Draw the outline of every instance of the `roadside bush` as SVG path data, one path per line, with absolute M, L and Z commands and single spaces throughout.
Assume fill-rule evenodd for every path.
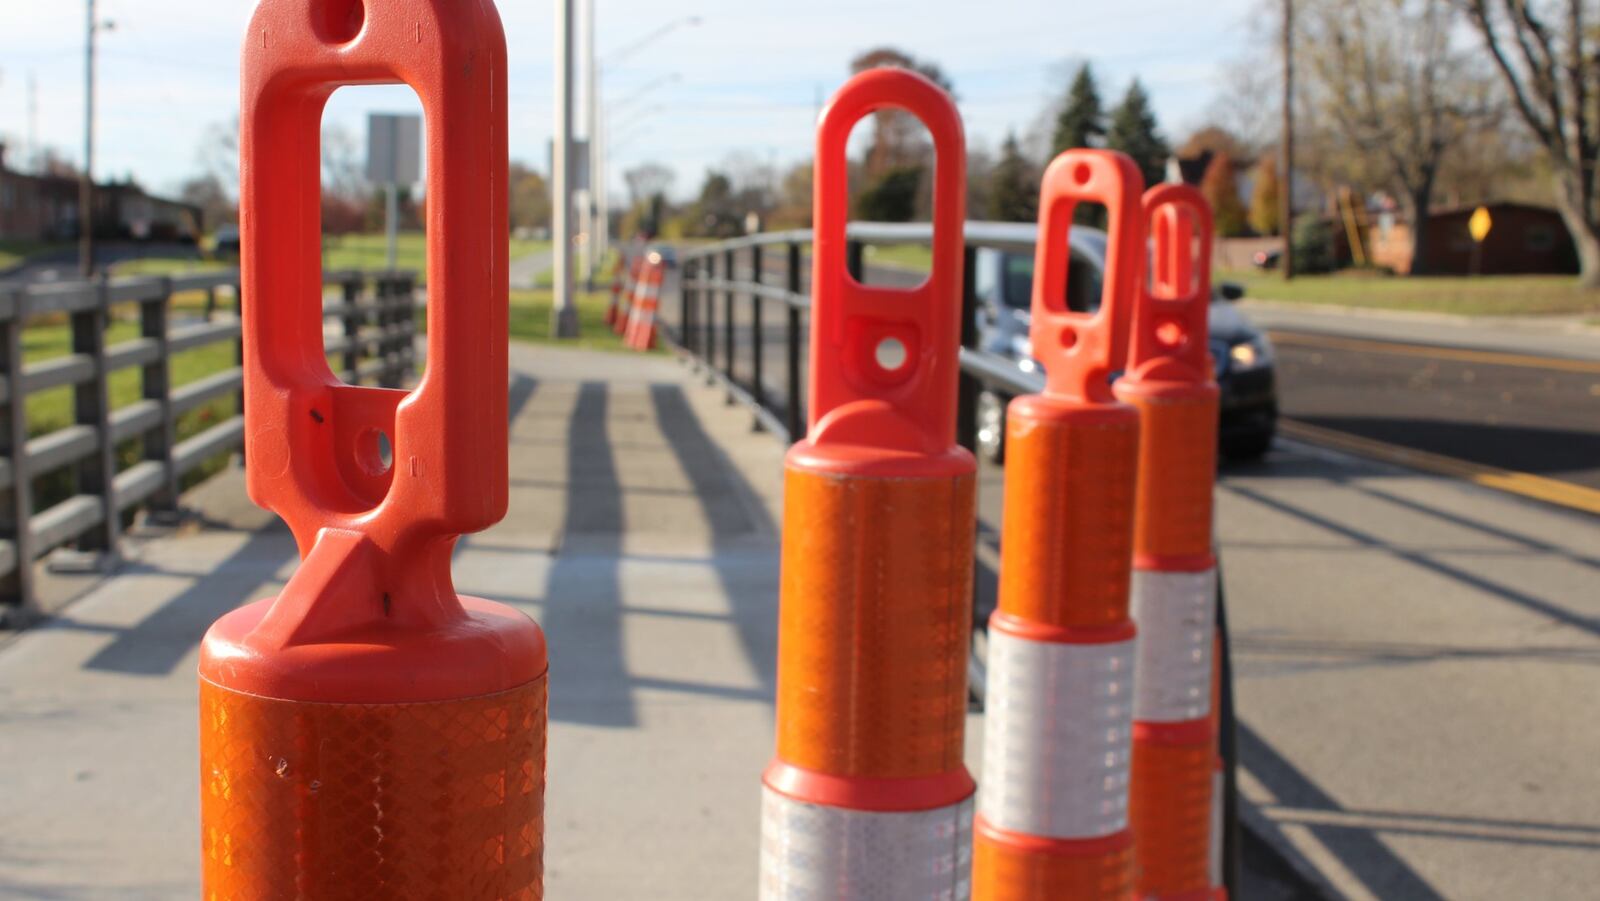
M 1334 268 L 1333 239 L 1332 224 L 1321 216 L 1303 216 L 1294 220 L 1292 238 L 1295 272 L 1303 274 L 1317 274 L 1331 272 Z

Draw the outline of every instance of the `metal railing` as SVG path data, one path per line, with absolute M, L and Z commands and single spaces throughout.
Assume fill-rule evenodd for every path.
M 810 230 L 765 233 L 679 251 L 681 269 L 676 305 L 662 298 L 661 332 L 666 339 L 727 389 L 729 401 L 750 405 L 759 424 L 791 444 L 806 432 L 805 364 L 811 301 L 808 290 Z M 974 280 L 976 254 L 985 249 L 1033 253 L 1036 231 L 1032 225 L 967 221 L 965 227 L 956 441 L 970 451 L 977 451 L 977 409 L 979 393 L 986 387 L 1007 397 L 1040 392 L 1045 384 L 1041 371 L 1024 371 L 1015 360 L 980 349 L 977 328 L 978 297 Z M 1220 579 L 1217 610 L 1223 690 L 1217 700 L 1222 718 L 1221 750 L 1224 761 L 1224 882 L 1237 893 L 1239 862 L 1235 719 L 1230 648 Z M 913 285 L 923 279 L 922 273 L 876 269 L 877 280 L 866 278 L 867 247 L 875 245 L 931 245 L 932 233 L 928 224 L 851 223 L 847 231 L 846 266 L 857 281 L 882 283 L 885 274 Z M 975 595 L 974 640 L 970 679 L 976 699 L 983 698 L 985 623 L 994 603 L 994 572 Z M 979 524 L 978 559 L 988 558 L 991 570 L 998 570 L 999 530 Z M 766 324 L 764 312 L 769 305 L 781 311 L 783 322 L 775 331 Z M 780 374 L 767 363 L 768 350 L 781 350 Z
M 759 234 L 682 251 L 678 304 L 663 303 L 663 329 L 669 339 L 717 373 L 734 398 L 751 403 L 764 426 L 793 442 L 806 430 L 804 358 L 810 305 L 808 289 L 810 230 Z M 968 222 L 965 232 L 965 282 L 962 293 L 960 381 L 957 424 L 957 442 L 970 450 L 976 450 L 976 402 L 980 386 L 987 385 L 1009 395 L 1041 391 L 1043 376 L 1022 371 L 1013 360 L 979 349 L 976 328 L 977 299 L 973 279 L 975 254 L 982 248 L 1032 251 L 1032 227 L 998 223 Z M 914 224 L 854 223 L 847 229 L 847 268 L 858 281 L 865 277 L 866 248 L 871 245 L 930 244 L 931 226 Z M 773 368 L 767 362 L 768 346 L 782 344 L 781 376 L 772 388 Z M 764 315 L 770 305 L 782 312 L 781 335 L 771 334 Z M 913 283 L 922 276 L 906 274 Z
M 123 278 L 0 287 L 0 618 L 20 624 L 50 611 L 40 609 L 34 583 L 34 561 L 66 545 L 115 559 L 125 518 L 137 509 L 173 510 L 187 477 L 244 444 L 238 272 L 220 271 L 168 276 Z M 415 274 L 407 272 L 363 273 L 327 272 L 323 282 L 338 293 L 325 303 L 325 348 L 335 371 L 347 382 L 399 387 L 414 369 Z M 181 385 L 174 384 L 172 361 L 175 355 L 231 343 L 230 363 Z M 28 419 L 28 399 L 58 389 L 70 389 L 70 424 L 37 433 Z M 38 361 L 24 359 L 31 338 L 66 330 L 67 352 Z M 125 370 L 138 370 L 138 400 L 114 407 L 112 378 Z M 105 338 L 111 324 L 136 319 L 139 336 L 110 345 Z M 203 291 L 204 302 L 174 322 L 172 298 Z

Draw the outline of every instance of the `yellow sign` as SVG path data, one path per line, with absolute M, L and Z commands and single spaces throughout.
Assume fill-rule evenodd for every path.
M 1470 218 L 1468 224 L 1469 232 L 1474 241 L 1479 243 L 1483 242 L 1491 230 L 1492 224 L 1491 215 L 1486 207 L 1480 206 L 1475 211 Z

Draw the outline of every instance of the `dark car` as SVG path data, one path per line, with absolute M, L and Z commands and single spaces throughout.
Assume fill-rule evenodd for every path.
M 1235 459 L 1257 459 L 1270 449 L 1278 418 L 1272 347 L 1266 336 L 1229 302 L 1244 296 L 1242 287 L 1225 283 L 1217 286 L 1209 310 L 1210 349 L 1221 394 L 1220 449 L 1223 455 Z M 1014 359 L 1024 371 L 1038 371 L 1029 337 L 1036 226 L 985 223 L 984 234 L 1003 246 L 982 247 L 976 254 L 973 277 L 978 304 L 976 315 L 980 349 Z M 1070 232 L 1067 296 L 1069 309 L 1088 313 L 1098 308 L 1101 299 L 1107 235 L 1093 228 L 1075 227 Z M 1004 456 L 1005 409 L 1010 397 L 987 388 L 980 393 L 977 412 L 979 452 L 998 463 Z

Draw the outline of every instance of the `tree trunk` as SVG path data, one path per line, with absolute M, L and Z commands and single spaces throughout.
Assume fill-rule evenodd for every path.
M 1412 253 L 1408 271 L 1409 276 L 1425 275 L 1432 274 L 1426 251 L 1430 225 L 1432 177 L 1425 179 L 1425 187 L 1409 191 L 1405 194 L 1408 214 L 1411 222 Z
M 1600 229 L 1588 215 L 1584 203 L 1574 196 L 1577 192 L 1563 189 L 1557 191 L 1557 207 L 1573 241 L 1579 266 L 1579 285 L 1585 288 L 1600 288 Z

